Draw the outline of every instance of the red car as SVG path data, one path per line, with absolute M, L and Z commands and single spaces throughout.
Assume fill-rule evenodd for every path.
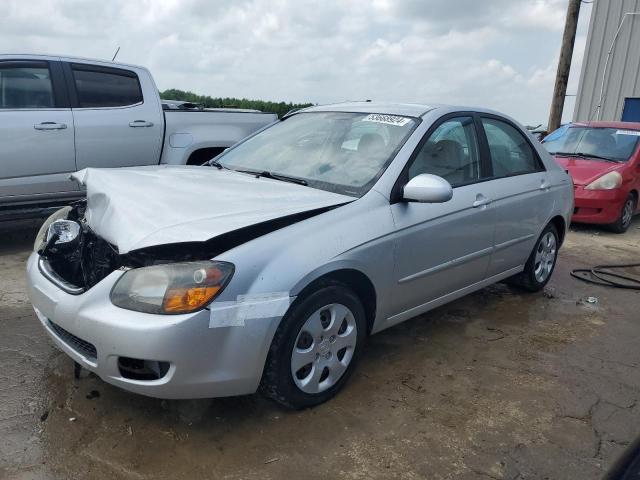
M 548 151 L 555 156 L 557 162 L 570 173 L 573 179 L 575 191 L 575 205 L 572 221 L 579 223 L 586 223 L 607 225 L 610 229 L 618 233 L 623 233 L 629 228 L 634 214 L 638 212 L 640 185 L 640 123 L 617 122 L 568 123 L 547 136 L 543 142 Z

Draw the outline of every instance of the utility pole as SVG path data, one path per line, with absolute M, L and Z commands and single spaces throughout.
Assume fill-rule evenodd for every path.
M 578 21 L 581 0 L 569 0 L 563 36 L 552 101 L 547 131 L 552 132 L 560 126 L 564 106 L 569 75 Z

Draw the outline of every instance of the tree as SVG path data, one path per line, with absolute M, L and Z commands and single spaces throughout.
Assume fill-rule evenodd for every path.
M 177 89 L 168 89 L 160 93 L 161 98 L 167 100 L 174 100 L 187 101 L 193 103 L 201 104 L 206 108 L 230 108 L 253 109 L 265 112 L 276 113 L 280 118 L 290 111 L 296 109 L 308 107 L 314 105 L 310 103 L 297 104 L 289 102 L 275 102 L 242 98 L 243 99 L 225 97 L 225 98 L 207 96 Z

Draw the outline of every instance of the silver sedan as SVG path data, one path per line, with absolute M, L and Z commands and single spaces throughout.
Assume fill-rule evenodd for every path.
M 219 397 L 261 391 L 287 407 L 305 408 L 328 400 L 344 386 L 363 350 L 367 336 L 503 279 L 530 292 L 540 290 L 550 280 L 573 208 L 572 180 L 514 119 L 488 110 L 455 107 L 362 102 L 313 107 L 292 113 L 200 167 L 168 166 L 82 170 L 72 176 L 87 189 L 87 200 L 55 213 L 42 227 L 27 265 L 29 294 L 38 318 L 55 343 L 76 362 L 110 383 L 133 392 L 161 398 Z

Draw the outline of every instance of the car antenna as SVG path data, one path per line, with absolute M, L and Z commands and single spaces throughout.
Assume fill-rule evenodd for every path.
M 120 46 L 118 46 L 113 56 L 111 61 L 114 62 L 120 50 Z

